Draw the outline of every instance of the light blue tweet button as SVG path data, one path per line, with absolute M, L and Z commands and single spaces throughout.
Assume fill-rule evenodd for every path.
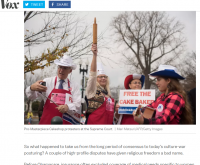
M 45 1 L 23 1 L 23 8 L 45 8 Z

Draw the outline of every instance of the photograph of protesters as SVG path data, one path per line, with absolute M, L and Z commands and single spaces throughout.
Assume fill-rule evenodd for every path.
M 45 80 L 40 80 L 31 85 L 31 86 L 27 87 L 26 92 L 27 97 L 32 100 L 36 99 L 37 97 L 41 95 L 39 92 L 46 92 L 42 94 L 45 94 L 49 99 L 44 98 L 45 101 L 42 116 L 40 120 L 39 124 L 51 124 L 51 119 L 56 116 L 63 118 L 63 124 L 74 124 L 68 119 L 64 119 L 63 116 L 66 112 L 70 112 L 71 114 L 75 113 L 75 112 L 80 114 L 81 108 L 81 95 L 78 87 L 76 83 L 71 83 L 68 78 L 68 76 L 72 71 L 76 69 L 76 64 L 74 64 L 70 56 L 63 55 L 65 56 L 59 60 L 55 60 L 54 63 L 58 66 L 57 71 L 57 76 L 48 78 L 43 79 Z M 58 107 L 52 102 L 49 100 L 51 97 L 53 93 L 59 94 L 61 95 L 65 94 L 70 96 L 68 97 L 72 97 L 73 102 L 72 103 L 67 101 L 66 99 L 62 101 L 62 105 L 61 102 Z M 46 82 L 46 86 L 41 85 L 41 82 Z
M 155 115 L 153 118 L 147 119 L 143 117 L 143 112 L 145 108 L 145 106 L 142 110 L 142 112 L 139 111 L 139 115 L 136 115 L 135 111 L 133 112 L 134 120 L 140 124 L 191 124 L 193 123 L 191 107 L 186 93 L 182 88 L 182 86 L 179 81 L 180 80 L 184 80 L 185 78 L 178 74 L 177 71 L 176 67 L 175 67 L 168 65 L 160 65 L 157 71 L 150 74 L 149 75 L 157 78 L 156 84 L 159 90 L 162 94 L 152 103 L 148 105 L 147 106 L 156 110 Z
M 196 11 L 133 11 L 105 12 L 90 11 L 86 12 L 54 11 L 50 11 L 43 13 L 35 11 L 26 11 L 24 14 L 24 97 L 25 113 L 32 109 L 32 104 L 35 100 L 26 96 L 26 89 L 39 80 L 43 80 L 48 77 L 52 77 L 57 75 L 57 67 L 54 63 L 54 59 L 59 59 L 66 55 L 71 57 L 74 63 L 79 64 L 80 68 L 73 70 L 73 74 L 70 74 L 70 88 L 72 85 L 72 96 L 74 92 L 73 82 L 77 83 L 76 89 L 82 92 L 80 100 L 83 107 L 88 104 L 87 110 L 82 108 L 77 116 L 85 115 L 90 116 L 88 124 L 92 119 L 92 115 L 106 101 L 105 108 L 110 109 L 106 113 L 112 113 L 113 102 L 111 98 L 108 100 L 103 99 L 112 96 L 116 104 L 119 100 L 119 92 L 124 89 L 124 80 L 126 76 L 135 73 L 139 73 L 145 76 L 145 82 L 141 88 L 136 84 L 141 89 L 155 90 L 156 99 L 160 95 L 154 79 L 150 79 L 148 74 L 156 71 L 160 64 L 165 64 L 175 66 L 180 72 L 178 73 L 186 79 L 181 84 L 184 90 L 188 95 L 193 94 L 189 97 L 190 100 L 195 122 L 195 102 L 194 104 L 195 92 L 189 93 L 190 90 L 196 87 Z M 128 118 L 136 123 L 130 116 L 126 115 L 118 115 L 115 112 L 114 123 L 122 124 L 126 124 L 130 123 Z M 92 43 L 98 43 L 98 56 L 94 57 L 91 47 Z M 34 124 L 38 124 L 44 109 L 40 109 L 38 114 L 34 119 Z M 90 72 L 91 68 L 89 64 L 91 64 L 93 59 L 97 58 L 95 71 Z M 98 67 L 102 68 L 102 64 L 105 72 L 100 75 L 99 72 L 103 69 L 97 69 Z M 72 114 L 80 110 L 68 110 Z M 36 98 L 40 103 L 42 96 Z M 54 100 L 60 100 L 61 95 Z M 72 100 L 75 104 L 77 98 Z M 90 99 L 84 100 L 85 96 Z M 98 122 L 101 123 L 112 123 L 110 122 Z M 38 44 L 38 40 L 43 41 Z M 101 84 L 106 82 L 108 85 Z M 98 65 L 97 61 L 102 63 Z M 150 104 L 149 102 L 143 106 Z M 105 97 L 102 93 L 105 92 Z M 90 73 L 90 80 L 88 80 Z M 33 112 L 37 110 L 33 109 Z
M 86 116 L 86 120 L 85 124 L 113 124 L 114 110 L 114 100 L 111 96 L 109 85 L 109 81 L 108 77 L 105 72 L 101 63 L 97 63 L 97 45 L 93 44 L 91 49 L 93 53 L 93 56 L 89 78 L 87 85 L 86 92 L 86 99 L 88 107 L 87 106 Z M 105 105 L 110 104 L 110 107 Z
M 133 90 L 141 90 L 144 84 L 145 78 L 145 76 L 140 74 L 132 74 L 134 75 L 129 75 L 125 78 L 124 83 L 124 85 L 125 89 L 130 90 L 130 89 Z M 138 123 L 134 121 L 134 120 L 131 114 L 130 115 L 128 114 L 118 114 L 119 104 L 117 104 L 115 108 L 116 114 L 115 112 L 115 117 L 117 120 L 117 124 L 131 124 L 135 125 L 135 124 L 137 125 Z

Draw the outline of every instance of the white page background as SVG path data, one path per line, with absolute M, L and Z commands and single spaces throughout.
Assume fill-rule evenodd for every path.
M 20 164 L 24 164 L 24 162 L 37 163 L 41 162 L 46 163 L 60 162 L 65 163 L 121 163 L 146 162 L 150 163 L 161 162 L 179 162 L 186 163 L 190 162 L 199 165 L 198 155 L 199 139 L 199 107 L 197 103 L 197 125 L 188 127 L 184 126 L 169 126 L 173 133 L 162 133 L 154 134 L 144 133 L 132 134 L 128 133 L 124 134 L 111 132 L 107 134 L 79 133 L 53 133 L 55 134 L 48 133 L 44 134 L 38 133 L 31 133 L 29 134 L 24 132 L 24 100 L 24 95 L 23 91 L 24 87 L 24 76 L 23 72 L 24 60 L 24 49 L 23 42 L 24 33 L 23 12 L 15 11 L 17 12 L 4 12 L 0 11 L 0 46 L 1 50 L 0 54 L 1 58 L 0 63 L 1 82 L 0 80 L 1 92 L 0 101 L 1 105 L 0 134 L 0 159 L 1 164 Z M 186 145 L 187 150 L 184 152 L 186 156 L 180 156 L 162 157 L 158 158 L 155 156 L 142 157 L 120 156 L 75 156 L 24 156 L 24 144 L 31 145 L 91 145 L 128 145 L 132 144 L 143 145 L 153 145 L 157 144 L 168 145 Z M 192 5 L 192 1 L 186 1 L 189 3 L 181 3 L 182 1 L 164 1 L 162 7 L 145 4 L 141 3 L 147 1 L 141 1 L 140 6 L 145 5 L 142 9 L 149 10 L 159 9 L 172 10 L 184 10 L 197 9 L 196 2 Z M 198 55 L 200 51 L 199 45 L 200 43 L 200 13 L 196 12 L 196 25 L 197 33 L 196 42 L 197 48 L 196 52 L 197 56 L 197 71 L 199 73 L 200 66 L 199 64 L 200 60 Z M 102 1 L 97 3 L 106 3 L 108 6 L 103 9 L 109 10 L 109 5 L 111 10 L 115 10 L 111 6 L 114 1 Z M 197 101 L 199 97 L 199 89 L 197 86 Z M 197 73 L 197 85 L 199 81 L 199 74 Z M 136 7 L 134 5 L 133 10 L 141 9 Z M 120 1 L 120 4 L 126 3 L 124 1 Z M 119 151 L 127 151 L 125 148 Z M 46 7 L 48 3 L 46 0 Z M 172 2 L 174 6 L 172 7 Z M 90 6 L 92 11 L 92 6 Z

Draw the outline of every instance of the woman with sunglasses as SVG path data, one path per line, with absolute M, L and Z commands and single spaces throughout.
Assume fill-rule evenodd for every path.
M 102 63 L 97 63 L 97 45 L 93 44 L 91 49 L 93 53 L 93 58 L 92 60 L 90 73 L 87 85 L 86 92 L 87 111 L 86 112 L 86 123 L 84 124 L 113 124 L 114 110 L 114 100 L 111 96 L 109 85 L 109 80 L 101 64 Z
M 144 84 L 145 78 L 145 76 L 140 74 L 132 74 L 134 75 L 129 75 L 125 78 L 124 83 L 124 85 L 125 89 L 130 90 L 141 90 Z M 118 110 L 120 106 L 117 104 L 115 108 L 116 111 L 115 116 L 115 123 L 123 125 L 124 124 L 128 124 L 126 125 L 132 124 L 134 125 L 139 123 L 135 122 L 132 116 L 132 114 L 118 114 Z
M 151 117 L 150 119 L 144 118 L 142 112 L 143 112 L 145 108 L 142 109 L 141 112 L 139 110 L 139 115 L 136 115 L 135 111 L 134 113 L 133 111 L 134 120 L 140 124 L 192 124 L 193 121 L 192 116 L 191 108 L 185 92 L 182 87 L 182 86 L 179 81 L 185 79 L 177 73 L 177 69 L 175 67 L 168 65 L 160 65 L 157 72 L 151 73 L 150 76 L 156 77 L 157 80 L 156 85 L 157 85 L 160 92 L 162 93 L 154 102 L 147 106 L 155 109 L 155 114 L 152 119 Z

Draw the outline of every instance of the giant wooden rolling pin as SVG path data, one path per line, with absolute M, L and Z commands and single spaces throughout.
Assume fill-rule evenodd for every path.
M 93 31 L 93 44 L 97 44 L 97 30 L 96 17 L 94 18 Z

